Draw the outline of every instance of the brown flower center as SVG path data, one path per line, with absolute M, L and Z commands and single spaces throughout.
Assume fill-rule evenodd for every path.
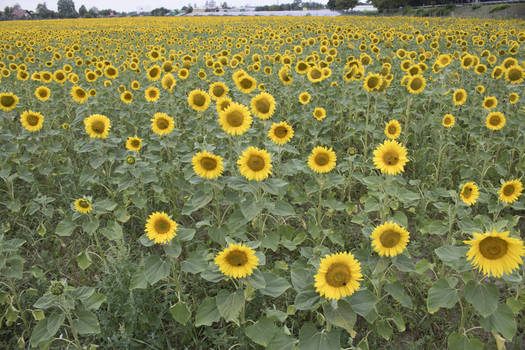
M 157 94 L 156 90 L 149 90 L 148 94 L 151 99 L 152 97 L 152 99 L 156 97 L 157 95 Z
M 326 280 L 327 284 L 333 287 L 343 287 L 347 285 L 351 278 L 351 272 L 349 268 L 346 264 L 342 263 L 333 263 L 328 269 L 326 273 Z
M 508 76 L 510 81 L 516 81 L 520 79 L 521 79 L 522 75 L 521 71 L 519 69 L 515 68 L 510 68 L 508 72 Z
M 248 259 L 246 253 L 237 250 L 233 250 L 226 255 L 226 260 L 231 266 L 235 266 L 239 267 L 245 265 L 248 261 Z
M 92 123 L 92 129 L 95 133 L 100 134 L 101 134 L 104 132 L 105 128 L 105 124 L 103 121 L 97 120 Z
M 486 258 L 491 260 L 495 260 L 500 258 L 506 255 L 508 249 L 508 245 L 506 241 L 500 238 L 496 237 L 487 237 L 481 241 L 479 245 L 479 249 L 482 255 Z
M 491 125 L 496 126 L 500 124 L 500 117 L 498 115 L 494 115 L 490 117 L 489 122 Z
M 422 80 L 418 78 L 413 78 L 410 84 L 410 86 L 412 89 L 417 91 L 418 90 L 422 87 Z
M 225 91 L 224 87 L 220 85 L 217 85 L 213 87 L 212 92 L 215 97 L 222 97 L 224 95 Z
M 264 158 L 258 155 L 251 155 L 248 160 L 247 162 L 247 166 L 253 171 L 258 172 L 256 171 L 261 171 L 265 166 L 265 162 Z
M 171 226 L 171 224 L 167 220 L 163 218 L 160 218 L 155 221 L 154 226 L 155 231 L 159 234 L 165 234 L 170 230 Z
M 371 89 L 376 88 L 379 84 L 379 79 L 377 77 L 373 76 L 374 77 L 370 77 L 367 81 L 367 86 Z
M 238 127 L 242 125 L 244 120 L 244 116 L 241 111 L 235 110 L 230 112 L 229 112 L 226 117 L 226 119 L 229 125 L 233 127 Z
M 241 87 L 244 89 L 248 89 L 252 88 L 253 84 L 253 81 L 251 79 L 247 78 L 243 78 L 240 82 Z
M 131 142 L 131 146 L 134 148 L 136 148 L 140 147 L 140 141 L 136 139 L 133 139 Z
M 269 112 L 270 108 L 270 104 L 267 100 L 263 98 L 264 99 L 259 99 L 255 102 L 255 106 L 258 112 L 265 114 Z
M 31 114 L 27 116 L 27 123 L 31 126 L 36 126 L 39 122 L 40 118 L 37 115 Z
M 206 100 L 204 95 L 200 93 L 197 93 L 193 98 L 193 102 L 196 106 L 201 107 L 205 105 Z
M 506 196 L 510 196 L 515 192 L 515 188 L 514 185 L 510 184 L 506 185 L 505 185 L 503 189 L 503 194 Z
M 80 200 L 78 203 L 78 205 L 82 208 L 87 209 L 85 208 L 89 208 L 90 205 L 88 201 L 86 200 Z
M 322 72 L 318 69 L 312 69 L 310 73 L 310 76 L 314 79 L 320 79 L 322 76 Z
M 383 232 L 380 237 L 380 241 L 383 247 L 387 248 L 391 248 L 397 245 L 400 241 L 401 237 L 400 233 L 394 230 L 388 230 L 384 232 Z
M 385 163 L 390 166 L 392 166 L 396 165 L 399 161 L 399 157 L 397 153 L 393 151 L 388 151 L 384 153 L 383 158 L 384 163 Z
M 318 153 L 315 157 L 315 163 L 320 166 L 328 165 L 330 158 L 328 154 L 323 152 L 324 153 Z
M 214 158 L 210 157 L 203 157 L 200 161 L 200 163 L 201 167 L 208 171 L 211 171 L 216 169 L 217 167 L 217 162 Z
M 1 106 L 10 107 L 15 103 L 15 99 L 12 96 L 6 95 L 8 96 L 2 96 L 0 100 L 0 103 L 3 105 Z
M 75 92 L 77 96 L 77 97 L 82 98 L 84 98 L 86 95 L 85 91 L 81 89 L 77 89 Z
M 161 118 L 156 121 L 157 128 L 161 130 L 167 129 L 169 126 L 169 121 L 164 118 Z
M 277 126 L 274 131 L 274 135 L 278 138 L 282 138 L 286 137 L 288 133 L 288 129 L 286 127 L 282 126 Z
M 392 135 L 395 135 L 397 132 L 397 127 L 394 125 L 389 125 L 388 129 L 388 133 Z

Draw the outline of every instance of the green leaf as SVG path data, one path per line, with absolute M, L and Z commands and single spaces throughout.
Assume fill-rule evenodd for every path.
M 198 191 L 191 199 L 190 201 L 185 203 L 183 208 L 182 211 L 182 215 L 189 215 L 207 205 L 213 198 L 213 194 L 210 192 Z
M 481 316 L 487 317 L 494 313 L 498 307 L 498 302 L 499 294 L 498 289 L 495 285 L 491 284 L 480 284 L 474 281 L 470 281 L 466 284 L 464 292 L 465 294 L 465 299 L 474 306 Z
M 92 234 L 98 229 L 99 225 L 99 221 L 97 217 L 94 216 L 89 218 L 91 219 L 84 225 L 83 226 L 84 231 L 89 234 Z
M 96 334 L 100 333 L 100 329 L 98 321 L 96 315 L 89 311 L 82 311 L 77 314 L 78 319 L 74 319 L 72 323 L 72 327 L 81 335 L 86 334 Z
M 138 267 L 134 274 L 132 275 L 130 283 L 130 290 L 139 289 L 145 289 L 147 286 L 147 280 L 144 272 L 144 268 L 142 267 Z
M 274 203 L 274 207 L 270 209 L 270 212 L 275 215 L 284 216 L 291 216 L 296 214 L 294 209 L 288 202 L 280 200 L 279 200 Z
M 254 199 L 247 199 L 240 205 L 240 209 L 246 220 L 250 221 L 254 219 L 264 208 L 265 203 L 262 201 L 258 201 Z
M 336 331 L 329 332 L 319 332 L 312 323 L 307 323 L 300 329 L 299 336 L 299 343 L 298 350 L 340 350 L 340 332 Z
M 61 312 L 57 313 L 54 313 L 50 315 L 47 319 L 47 326 L 46 324 L 48 338 L 50 338 L 54 337 L 57 332 L 62 325 L 65 319 L 65 313 Z
M 78 266 L 83 270 L 87 269 L 92 263 L 91 257 L 89 255 L 88 251 L 86 250 L 77 255 L 77 258 L 76 256 Z
M 177 240 L 182 241 L 188 241 L 192 240 L 196 232 L 196 230 L 192 228 L 179 228 L 176 236 Z
M 429 289 L 427 301 L 427 306 L 428 312 L 432 314 L 439 310 L 440 307 L 447 308 L 451 308 L 458 302 L 458 297 L 456 289 L 450 286 L 446 278 L 441 278 L 433 284 L 433 286 Z
M 245 303 L 244 295 L 240 290 L 234 293 L 230 293 L 224 290 L 220 290 L 216 297 L 216 304 L 219 312 L 222 317 L 228 322 L 233 322 L 239 325 L 238 317 Z
M 314 284 L 313 272 L 309 269 L 301 266 L 292 266 L 291 273 L 291 278 L 292 284 L 295 290 L 299 292 Z
M 33 328 L 30 339 L 30 343 L 33 348 L 38 346 L 42 343 L 47 341 L 53 337 L 53 335 L 49 336 L 47 328 L 48 319 L 47 318 L 38 322 L 36 326 Z
M 436 255 L 447 265 L 453 268 L 458 272 L 471 271 L 472 267 L 466 259 L 466 254 L 469 248 L 465 246 L 464 247 L 448 246 L 443 246 L 435 250 Z
M 266 347 L 270 342 L 274 336 L 279 330 L 277 326 L 275 326 L 274 322 L 264 316 L 254 324 L 246 328 L 245 333 L 253 342 L 262 346 Z
M 54 295 L 46 293 L 35 302 L 33 306 L 36 308 L 41 309 L 46 309 L 50 307 L 55 305 L 55 302 L 56 298 Z
M 516 332 L 517 328 L 515 318 L 509 306 L 505 304 L 499 304 L 497 310 L 491 315 L 485 319 L 488 323 L 490 325 L 491 331 L 495 330 L 499 332 L 502 336 L 508 340 L 512 340 Z
M 380 336 L 386 340 L 390 339 L 393 333 L 393 329 L 392 328 L 388 322 L 384 320 L 379 320 L 376 324 L 376 328 L 377 332 Z
M 71 236 L 77 225 L 69 218 L 64 218 L 63 220 L 58 223 L 56 227 L 56 231 L 55 231 L 58 236 L 66 237 Z
M 317 308 L 321 302 L 319 294 L 314 289 L 312 285 L 308 288 L 303 290 L 296 295 L 294 302 L 294 304 L 298 310 L 313 310 Z
M 483 343 L 479 339 L 475 338 L 471 338 L 467 336 L 461 334 L 455 333 L 450 334 L 448 338 L 448 350 L 479 350 L 483 349 Z
M 196 274 L 204 271 L 207 269 L 208 265 L 207 261 L 205 259 L 205 254 L 202 254 L 198 252 L 194 252 L 189 258 L 182 262 L 181 266 L 181 270 L 189 273 Z
M 404 307 L 411 308 L 413 307 L 412 301 L 409 295 L 407 294 L 402 285 L 399 281 L 395 281 L 397 282 L 390 283 L 386 285 L 385 284 L 385 289 L 387 292 L 389 294 L 397 301 L 403 305 Z
M 170 274 L 170 266 L 168 262 L 164 261 L 157 255 L 151 255 L 146 258 L 144 262 L 144 272 L 146 279 L 150 284 L 154 284 L 160 280 L 166 277 Z
M 342 328 L 346 330 L 349 334 L 352 333 L 356 320 L 357 316 L 352 307 L 349 303 L 344 300 L 339 300 L 337 303 L 337 308 L 333 308 L 333 303 L 323 305 L 324 315 L 327 321 L 334 325 Z
M 280 179 L 273 178 L 271 178 L 261 183 L 261 186 L 264 191 L 270 193 L 274 195 L 279 195 L 284 194 L 285 191 L 285 187 L 289 184 L 285 181 Z
M 96 201 L 93 205 L 93 209 L 99 213 L 108 212 L 113 210 L 117 207 L 117 203 L 109 199 L 103 199 L 105 200 Z
M 200 304 L 195 317 L 195 327 L 204 326 L 211 326 L 213 322 L 218 322 L 221 316 L 217 307 L 215 298 L 210 297 L 206 297 Z
M 105 295 L 100 293 L 95 293 L 86 299 L 82 301 L 83 304 L 87 310 L 98 310 L 102 304 L 102 303 L 106 302 L 106 298 L 107 299 Z
M 175 259 L 179 257 L 182 251 L 182 248 L 179 242 L 172 240 L 169 244 L 163 245 L 164 253 L 165 251 L 166 255 L 170 257 Z
M 266 286 L 262 289 L 260 289 L 261 293 L 265 295 L 271 296 L 275 298 L 279 297 L 283 293 L 289 288 L 291 287 L 290 283 L 285 279 L 268 272 L 264 272 L 263 275 L 266 282 Z
M 260 270 L 256 269 L 257 270 L 254 270 L 252 274 L 246 278 L 246 279 L 250 286 L 254 288 L 255 289 L 262 289 L 266 287 L 266 281 L 263 274 Z
M 105 228 L 101 230 L 102 235 L 103 235 L 110 240 L 117 241 L 117 240 L 121 240 L 123 237 L 123 233 L 121 225 L 116 221 L 115 222 L 114 220 L 109 222 Z
M 366 289 L 362 290 L 359 290 L 350 297 L 350 303 L 354 311 L 361 316 L 365 317 L 371 312 L 375 310 L 378 300 L 376 296 Z
M 189 307 L 186 303 L 182 302 L 178 302 L 178 303 L 174 305 L 170 308 L 170 312 L 173 318 L 179 323 L 183 325 L 186 325 L 191 316 L 191 311 Z
M 266 348 L 266 350 L 295 350 L 295 344 L 297 341 L 295 338 L 285 334 L 281 331 L 278 331 L 274 336 Z

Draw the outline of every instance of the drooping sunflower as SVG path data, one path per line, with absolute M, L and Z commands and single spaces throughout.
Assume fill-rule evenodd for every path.
M 125 91 L 121 94 L 120 99 L 121 97 L 121 101 L 125 102 L 123 103 L 130 104 L 133 100 L 133 94 L 129 91 Z
M 19 100 L 17 96 L 12 93 L 0 93 L 0 109 L 1 109 L 7 112 L 10 111 L 15 108 Z
M 140 138 L 136 137 L 128 137 L 126 143 L 126 149 L 133 151 L 139 151 L 142 145 L 142 141 Z
M 524 78 L 524 72 L 522 68 L 518 65 L 516 65 L 509 67 L 505 72 L 505 80 L 510 83 L 513 84 L 517 84 L 523 82 Z
M 394 140 L 400 136 L 402 129 L 400 124 L 397 120 L 393 119 L 394 120 L 389 121 L 386 125 L 384 132 L 387 137 Z
M 159 80 L 162 72 L 161 68 L 157 65 L 152 65 L 147 71 L 146 75 L 148 80 L 152 81 L 156 81 Z
M 412 75 L 408 81 L 407 86 L 408 91 L 412 94 L 417 94 L 421 93 L 424 89 L 426 85 L 426 81 L 424 77 L 421 75 L 414 75 L 413 77 Z
M 279 78 L 282 83 L 287 86 L 292 84 L 294 80 L 292 76 L 290 74 L 290 69 L 288 66 L 284 65 L 280 68 L 280 69 L 278 73 Z
M 509 237 L 509 232 L 498 232 L 494 230 L 483 234 L 473 232 L 474 238 L 470 240 L 464 241 L 464 243 L 471 246 L 466 255 L 467 259 L 471 261 L 472 266 L 476 268 L 484 274 L 488 276 L 500 277 L 504 274 L 509 274 L 523 263 L 523 256 L 525 256 L 525 248 L 521 239 Z
M 369 73 L 367 77 L 365 79 L 363 83 L 363 87 L 366 91 L 371 92 L 375 90 L 379 90 L 383 82 L 383 78 L 380 74 L 370 73 Z
M 151 119 L 152 123 L 151 125 L 152 129 L 152 131 L 158 135 L 163 136 L 161 135 L 166 135 L 172 132 L 174 128 L 174 120 L 165 113 L 155 113 L 153 118 Z
M 523 184 L 518 180 L 512 180 L 504 183 L 498 192 L 500 200 L 506 203 L 510 204 L 514 202 L 520 197 L 523 190 Z
M 466 182 L 468 183 L 464 184 L 461 190 L 460 195 L 460 199 L 469 206 L 475 204 L 479 196 L 479 189 L 477 185 L 473 182 Z
M 336 162 L 337 158 L 335 152 L 330 148 L 318 146 L 313 149 L 311 154 L 309 155 L 308 162 L 308 166 L 314 171 L 318 173 L 325 173 L 329 172 L 336 166 Z
M 145 97 L 148 102 L 156 102 L 160 97 L 160 92 L 158 88 L 153 86 L 151 86 L 145 90 Z
M 467 92 L 463 89 L 458 89 L 454 91 L 453 98 L 453 103 L 456 105 L 463 105 L 465 102 L 467 98 Z
M 504 114 L 500 112 L 492 112 L 487 115 L 486 120 L 486 127 L 492 130 L 499 130 L 503 128 L 506 122 L 506 120 Z
M 75 210 L 81 213 L 88 213 L 92 210 L 92 206 L 90 201 L 88 199 L 80 198 L 78 199 L 76 199 L 74 203 Z
M 168 73 L 164 75 L 161 81 L 161 85 L 164 89 L 169 91 L 170 93 L 176 85 L 176 80 L 174 76 L 170 73 Z
M 252 118 L 249 111 L 247 107 L 241 104 L 235 102 L 231 102 L 227 108 L 219 113 L 219 117 L 218 122 L 222 127 L 224 131 L 231 135 L 241 135 L 245 133 L 250 127 L 252 122 Z
M 311 95 L 307 92 L 303 92 L 299 95 L 298 99 L 300 103 L 304 105 L 309 103 L 310 99 L 311 99 Z
M 325 256 L 320 262 L 320 266 L 317 273 L 314 277 L 315 281 L 314 287 L 318 293 L 328 299 L 332 299 L 337 300 L 351 295 L 359 289 L 362 278 L 361 270 L 361 266 L 358 260 L 351 253 L 345 252 Z
M 209 95 L 204 91 L 196 89 L 190 92 L 187 99 L 188 104 L 195 110 L 201 112 L 207 110 L 211 102 L 211 99 Z
M 193 168 L 196 174 L 202 178 L 213 179 L 219 177 L 222 173 L 224 169 L 222 157 L 212 154 L 205 150 L 198 153 L 192 158 L 192 162 Z
M 254 269 L 256 269 L 259 264 L 259 259 L 255 254 L 254 250 L 242 244 L 230 244 L 229 247 L 224 249 L 215 257 L 214 262 L 222 273 L 228 277 L 237 278 L 243 278 L 252 275 Z
M 241 174 L 249 180 L 261 181 L 267 178 L 272 174 L 271 170 L 272 166 L 272 163 L 270 155 L 267 151 L 263 149 L 259 149 L 255 147 L 248 147 L 248 149 L 244 150 L 242 154 L 239 158 L 237 162 Z
M 51 91 L 48 87 L 44 86 L 39 86 L 35 91 L 35 95 L 39 101 L 46 101 L 50 98 L 51 92 Z
M 320 107 L 316 107 L 313 112 L 313 115 L 316 120 L 320 121 L 326 117 L 326 111 L 324 108 Z
M 387 222 L 376 227 L 372 233 L 371 237 L 374 250 L 381 256 L 393 257 L 402 253 L 405 249 L 409 241 L 409 232 L 404 228 L 393 222 Z
M 209 94 L 214 101 L 217 101 L 222 98 L 226 96 L 229 90 L 228 86 L 222 82 L 216 82 L 212 84 L 211 84 L 209 88 Z
M 374 151 L 374 157 L 373 161 L 377 169 L 381 170 L 381 172 L 391 175 L 396 175 L 404 172 L 404 166 L 408 161 L 406 148 L 401 144 L 396 141 L 392 140 L 386 140 L 383 144 L 378 146 Z
M 260 119 L 264 120 L 269 119 L 273 115 L 275 111 L 275 107 L 276 103 L 274 98 L 270 93 L 262 92 L 256 96 L 251 99 L 251 110 L 253 114 L 257 115 Z
M 490 111 L 492 109 L 498 106 L 498 101 L 496 97 L 492 96 L 487 96 L 489 97 L 485 97 L 482 104 L 485 109 Z
M 292 127 L 288 123 L 284 122 L 274 123 L 271 127 L 268 133 L 268 137 L 275 143 L 282 146 L 289 141 L 294 136 L 294 131 Z
M 232 102 L 231 98 L 227 97 L 223 97 L 216 101 L 216 109 L 219 114 L 223 111 L 227 109 Z
M 27 110 L 29 111 L 25 111 L 21 114 L 20 119 L 22 126 L 27 130 L 31 132 L 34 132 L 39 130 L 42 128 L 44 120 L 44 116 L 40 113 L 31 111 L 32 110 Z
M 164 212 L 155 212 L 150 215 L 145 227 L 145 232 L 147 233 L 147 237 L 152 240 L 157 244 L 167 244 L 176 234 L 178 224 L 174 221 Z
M 78 103 L 82 104 L 87 100 L 89 96 L 87 92 L 82 88 L 78 86 L 73 86 L 71 89 L 71 95 L 74 101 L 75 101 Z
M 84 123 L 86 132 L 88 133 L 91 138 L 103 138 L 103 139 L 107 138 L 111 124 L 109 118 L 103 115 L 97 114 L 93 114 L 88 117 L 84 118 Z
M 447 128 L 450 128 L 454 126 L 455 124 L 455 118 L 454 116 L 450 114 L 446 114 L 443 118 L 442 121 L 442 125 Z

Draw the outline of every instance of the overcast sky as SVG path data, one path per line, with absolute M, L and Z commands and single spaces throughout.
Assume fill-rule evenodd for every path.
M 165 0 L 82 0 L 73 0 L 77 11 L 81 5 L 85 5 L 88 9 L 94 6 L 100 9 L 110 8 L 119 11 L 134 11 L 141 10 L 148 11 L 158 7 L 164 7 L 170 9 L 178 9 L 190 3 L 194 6 L 195 2 L 199 8 L 203 6 L 207 0 L 190 0 L 192 1 L 180 0 L 173 1 Z M 45 2 L 47 7 L 56 11 L 56 0 L 47 1 L 43 0 L 0 0 L 0 8 L 2 11 L 5 6 L 12 6 L 17 3 L 21 5 L 22 9 L 35 10 L 37 4 Z M 214 0 L 218 6 L 224 1 L 230 6 L 235 6 L 248 5 L 259 6 L 273 4 L 294 2 L 293 0 Z M 328 0 L 317 0 L 317 2 L 326 3 Z

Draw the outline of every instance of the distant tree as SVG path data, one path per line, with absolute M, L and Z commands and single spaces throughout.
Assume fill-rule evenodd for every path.
M 221 8 L 224 9 L 228 9 L 229 8 L 227 2 L 223 2 L 221 5 Z
M 190 4 L 189 6 L 183 6 L 181 10 L 183 12 L 186 14 L 193 12 L 193 8 Z
M 353 8 L 357 5 L 358 1 L 359 0 L 336 0 L 336 4 L 335 9 L 339 11 L 345 11 Z
M 159 8 L 157 8 L 151 11 L 151 15 L 154 16 L 163 16 L 170 12 L 169 10 L 163 7 Z
M 336 0 L 329 0 L 326 6 L 327 6 L 327 8 L 331 10 L 335 10 L 336 8 Z M 380 0 L 382 1 L 384 0 Z
M 103 17 L 109 17 L 110 15 L 115 13 L 115 11 L 111 9 L 104 9 L 99 11 L 98 10 L 98 14 Z
M 74 18 L 78 17 L 78 13 L 76 12 L 75 7 L 73 0 L 58 0 L 57 3 L 58 14 L 60 18 Z
M 45 3 L 41 3 L 37 4 L 36 8 L 35 13 L 38 18 L 46 19 L 51 18 L 55 18 L 58 16 L 56 12 L 52 10 L 48 9 L 46 3 L 44 2 Z
M 370 0 L 370 2 L 379 10 L 377 11 L 382 11 L 390 9 L 398 9 L 398 8 L 406 6 L 408 4 L 408 0 Z
M 87 8 L 83 5 L 79 8 L 78 13 L 80 17 L 85 17 L 87 17 L 85 16 L 89 13 L 88 12 Z
M 4 12 L 4 18 L 7 19 L 11 19 L 12 17 L 13 9 L 14 11 L 13 7 L 6 6 L 4 9 L 3 14 Z
M 95 18 L 98 17 L 99 13 L 99 11 L 97 7 L 91 7 L 88 12 L 87 16 L 91 18 Z

